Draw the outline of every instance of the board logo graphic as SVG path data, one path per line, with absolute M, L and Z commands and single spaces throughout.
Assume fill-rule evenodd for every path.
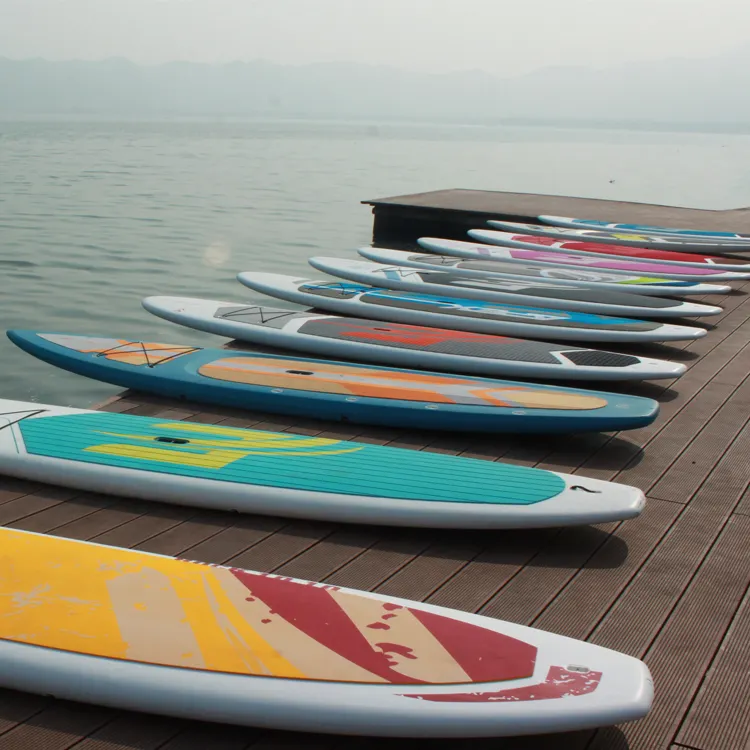
M 0 527 L 0 577 L 9 591 L 23 591 L 26 595 L 0 597 L 0 640 L 83 655 L 207 672 L 274 678 L 396 687 L 395 696 L 442 702 L 473 702 L 554 700 L 595 692 L 603 674 L 580 665 L 554 666 L 537 676 L 538 646 L 489 627 L 392 601 L 306 581 L 55 538 Z M 450 693 L 424 691 L 431 686 L 454 686 Z M 527 681 L 521 688 L 512 683 Z
M 126 442 L 97 444 L 84 449 L 89 452 L 139 460 L 163 462 L 206 469 L 221 469 L 238 460 L 251 455 L 277 456 L 281 455 L 294 456 L 334 455 L 361 451 L 364 447 L 321 438 L 306 438 L 269 432 L 226 428 L 192 423 L 167 422 L 150 426 L 156 434 L 134 434 L 100 431 L 95 433 L 110 438 L 118 438 Z
M 425 347 L 446 342 L 456 342 L 456 341 L 500 344 L 511 340 L 503 336 L 479 334 L 443 329 L 430 328 L 389 323 L 369 326 L 365 323 L 360 325 L 353 323 L 343 326 L 340 318 L 331 324 L 326 321 L 319 321 L 325 325 L 335 325 L 340 331 L 341 336 L 349 338 L 397 343 Z
M 200 351 L 200 347 L 183 346 L 160 343 L 74 335 L 68 334 L 40 334 L 39 338 L 71 350 L 123 364 L 138 366 L 144 365 L 151 368 L 185 355 Z

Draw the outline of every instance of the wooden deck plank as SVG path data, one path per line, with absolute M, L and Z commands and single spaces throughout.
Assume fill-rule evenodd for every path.
M 128 396 L 130 392 L 126 391 L 123 395 L 118 398 L 106 402 L 99 407 L 99 410 L 114 413 L 125 413 L 139 405 L 140 401 L 130 399 Z
M 336 529 L 326 537 L 296 556 L 276 568 L 275 573 L 305 580 L 326 580 L 335 572 L 351 562 L 366 551 L 382 537 L 383 529 L 351 526 L 343 526 Z
M 750 486 L 746 490 L 736 508 L 735 513 L 745 515 L 750 515 Z
M 644 659 L 652 672 L 656 688 L 662 696 L 645 720 L 622 727 L 622 731 L 631 746 L 648 750 L 667 747 L 674 739 L 675 730 L 686 712 L 714 655 L 750 584 L 750 570 L 747 564 L 747 541 L 750 536 L 750 519 L 734 515 L 729 521 L 656 638 L 648 646 Z M 598 731 L 590 750 L 610 750 L 609 729 Z M 708 750 L 718 747 L 712 737 Z M 721 596 L 715 596 L 720 588 Z
M 193 560 L 211 563 L 225 563 L 249 549 L 255 544 L 269 537 L 289 522 L 277 518 L 257 516 L 236 517 L 230 516 L 226 527 L 217 533 L 212 534 L 202 541 L 185 552 L 185 556 Z
M 531 622 L 555 597 L 574 575 L 576 570 L 590 560 L 607 541 L 616 524 L 569 528 L 561 531 L 538 553 L 531 564 L 525 566 L 480 609 L 480 614 L 526 624 Z
M 605 615 L 659 543 L 682 510 L 679 505 L 654 499 L 648 497 L 645 511 L 639 518 L 621 525 L 580 569 L 576 571 L 570 581 L 560 590 L 555 598 L 530 624 L 535 627 L 583 640 L 590 635 L 592 629 Z
M 256 733 L 246 728 L 223 727 L 217 732 L 215 725 L 195 723 L 191 722 L 176 735 L 161 746 L 158 750 L 244 750 L 252 746 L 252 736 Z
M 73 746 L 77 750 L 157 750 L 174 737 L 183 729 L 183 723 L 176 719 L 154 716 L 147 714 L 139 714 L 135 722 L 132 714 L 118 714 L 113 720 L 90 734 Z
M 496 456 L 492 459 L 516 465 L 530 467 L 535 465 L 541 461 L 554 450 L 554 438 L 543 436 L 530 437 L 530 436 L 519 435 L 495 440 Z
M 34 483 L 9 477 L 2 477 L 2 486 L 0 486 L 0 506 L 8 502 L 33 493 L 40 490 L 44 486 L 40 483 Z
M 726 335 L 723 339 L 716 341 L 716 334 L 712 335 L 711 349 L 702 353 L 701 358 L 694 362 L 686 363 L 688 367 L 686 374 L 674 381 L 669 381 L 668 389 L 654 395 L 662 402 L 662 413 L 671 419 L 678 412 L 720 374 L 724 369 L 730 365 L 745 347 L 748 339 L 744 327 L 740 327 Z M 659 430 L 659 424 L 644 428 L 645 433 L 650 435 Z M 658 381 L 653 385 L 658 387 Z M 726 334 L 726 329 L 721 330 Z
M 161 412 L 166 411 L 164 403 L 144 401 L 128 409 L 125 413 L 129 415 L 137 416 L 158 417 Z M 172 409 L 171 402 L 167 402 L 167 408 Z
M 0 744 L 5 735 L 16 727 L 31 720 L 54 701 L 43 696 L 34 695 L 0 688 Z
M 227 562 L 230 566 L 254 570 L 273 570 L 296 557 L 312 547 L 326 537 L 333 533 L 335 526 L 331 524 L 294 520 L 277 531 L 271 536 L 259 541 L 248 549 L 230 558 Z
M 540 460 L 533 465 L 537 468 L 574 474 L 591 455 L 605 445 L 609 445 L 616 436 L 612 433 L 588 433 L 580 435 L 571 435 L 562 445 L 558 445 Z
M 41 533 L 49 533 L 58 527 L 78 521 L 104 508 L 112 507 L 117 501 L 117 497 L 97 495 L 90 493 L 86 493 L 72 497 L 68 500 L 51 506 L 6 524 L 10 527 Z
M 629 442 L 650 434 L 650 437 L 641 448 L 634 444 L 634 454 L 628 458 L 627 463 L 618 470 L 617 465 L 611 465 L 606 474 L 606 480 L 628 483 L 648 490 L 663 472 L 665 457 L 673 458 L 679 455 L 695 437 L 696 426 L 703 426 L 718 411 L 738 387 L 727 384 L 712 385 L 709 387 L 701 388 L 693 398 L 673 414 L 672 418 L 662 423 L 661 427 L 650 430 L 646 428 L 640 435 L 628 436 Z M 589 475 L 585 463 L 582 468 Z M 600 475 L 596 478 L 604 478 Z
M 146 512 L 113 528 L 99 534 L 92 539 L 98 543 L 124 547 L 133 547 L 140 544 L 161 532 L 172 528 L 185 518 L 187 512 L 188 517 L 198 512 L 194 509 L 171 506 L 158 503 L 149 507 Z
M 470 537 L 466 540 L 447 540 L 440 538 L 409 563 L 395 573 L 376 589 L 379 593 L 395 597 L 424 600 L 454 576 L 484 549 L 480 539 L 472 542 Z
M 338 586 L 374 590 L 429 547 L 429 535 L 399 531 L 380 539 L 360 555 L 326 578 L 326 582 Z
M 512 737 L 480 738 L 468 740 L 454 739 L 410 739 L 401 742 L 401 747 L 411 750 L 585 750 L 593 733 L 589 730 L 559 734 Z M 339 746 L 356 750 L 382 750 L 386 739 L 358 737 L 350 739 L 350 743 Z M 619 747 L 611 750 L 620 750 Z
M 665 500 L 687 503 L 695 490 L 701 486 L 722 456 L 730 447 L 748 421 L 750 414 L 750 377 L 744 384 L 731 393 L 724 403 L 699 430 L 688 445 L 668 467 L 657 481 L 651 483 L 647 490 L 650 495 Z M 746 467 L 739 461 L 735 466 L 731 467 L 738 476 L 734 478 L 733 487 L 746 473 Z
M 0 524 L 5 525 L 42 511 L 46 510 L 75 497 L 79 491 L 58 487 L 44 486 L 30 494 L 23 494 L 0 505 Z
M 720 647 L 676 738 L 679 743 L 703 750 L 733 750 L 750 745 L 750 682 L 747 677 L 750 663 L 750 592 L 746 591 L 744 599 Z
M 535 222 L 538 215 L 543 214 L 587 218 L 608 221 L 617 220 L 628 223 L 722 230 L 731 227 L 730 231 L 742 232 L 750 230 L 750 218 L 747 209 L 709 210 L 580 197 L 453 188 L 412 194 L 364 200 L 365 204 L 384 209 L 399 208 L 430 210 L 447 214 L 457 212 L 512 217 L 517 220 Z
M 147 513 L 151 504 L 145 501 L 118 499 L 112 504 L 108 498 L 104 500 L 91 502 L 100 502 L 101 507 L 94 512 L 80 517 L 53 529 L 49 533 L 60 536 L 82 540 L 95 540 L 100 536 L 126 523 Z
M 0 737 L 0 749 L 9 750 L 67 750 L 76 744 L 80 738 L 105 726 L 113 718 L 113 711 L 104 708 L 65 701 L 57 701 L 28 720 Z
M 230 514 L 218 511 L 201 511 L 152 537 L 136 545 L 136 549 L 154 553 L 175 556 L 183 556 L 192 548 L 206 542 L 212 537 L 229 527 L 234 519 Z
M 701 488 L 677 518 L 661 542 L 620 597 L 611 611 L 593 633 L 593 642 L 634 655 L 642 655 L 651 643 L 732 513 L 746 485 L 746 480 L 735 481 L 734 487 L 729 481 L 736 476 L 732 464 L 746 456 L 750 445 L 750 426 L 743 431 L 742 440 L 734 443 L 731 450 L 724 456 Z M 644 608 L 642 602 L 648 602 L 649 606 Z
M 320 749 L 331 750 L 341 747 L 349 748 L 352 742 L 352 737 L 333 737 L 326 735 L 303 733 L 291 733 L 268 730 L 250 744 L 247 750 L 297 750 L 303 748 L 307 750 L 316 750 Z
M 532 565 L 539 551 L 552 539 L 562 532 L 555 529 L 498 532 L 479 555 L 469 561 L 448 580 L 428 597 L 427 601 L 432 604 L 475 612 L 479 611 L 497 592 L 506 583 L 527 565 Z
M 648 456 L 647 450 L 657 435 L 673 428 L 671 423 L 680 415 L 683 423 L 688 420 L 693 424 L 700 424 L 701 415 L 710 412 L 712 407 L 706 404 L 713 404 L 714 409 L 724 402 L 713 393 L 713 381 L 743 350 L 747 343 L 744 330 L 735 336 L 728 336 L 708 357 L 689 369 L 687 373 L 679 379 L 679 388 L 670 392 L 668 401 L 661 400 L 660 416 L 652 425 L 618 435 L 623 440 L 616 451 L 607 450 L 608 445 L 597 451 L 582 464 L 580 471 L 591 477 L 611 481 L 623 470 Z M 725 388 L 731 388 L 730 384 L 723 384 Z

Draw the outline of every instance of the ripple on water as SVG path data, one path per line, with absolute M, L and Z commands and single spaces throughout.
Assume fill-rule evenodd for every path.
M 32 261 L 16 259 L 4 259 L 0 258 L 0 268 L 6 268 L 10 269 L 21 268 L 30 268 L 38 266 L 38 263 Z
M 67 261 L 63 260 L 55 260 L 45 264 L 45 268 L 50 269 L 63 269 L 78 270 L 87 273 L 94 273 L 95 271 L 90 262 L 85 262 L 70 260 Z
M 17 270 L 10 270 L 5 273 L 5 278 L 24 282 L 29 281 L 37 281 L 41 278 L 40 274 Z

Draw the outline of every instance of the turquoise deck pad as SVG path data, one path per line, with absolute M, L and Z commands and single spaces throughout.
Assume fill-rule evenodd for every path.
M 352 442 L 326 439 L 110 413 L 96 412 L 25 419 L 18 423 L 28 454 L 121 468 L 155 472 L 189 478 L 204 479 L 297 490 L 420 501 L 529 505 L 556 497 L 567 489 L 563 478 L 548 471 L 486 461 Z

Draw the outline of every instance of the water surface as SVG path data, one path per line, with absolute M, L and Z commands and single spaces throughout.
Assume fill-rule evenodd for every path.
M 13 327 L 219 346 L 226 340 L 161 321 L 142 310 L 140 298 L 154 294 L 201 296 L 231 301 L 270 302 L 234 281 L 237 271 L 260 270 L 321 277 L 305 263 L 310 254 L 349 255 L 371 238 L 372 215 L 360 200 L 451 187 L 560 194 L 721 209 L 750 205 L 750 136 L 535 128 L 504 128 L 315 122 L 166 122 L 160 123 L 0 122 L 0 320 L 4 329 Z M 55 369 L 21 352 L 4 337 L 0 338 L 0 397 L 86 407 L 116 393 L 119 389 Z

